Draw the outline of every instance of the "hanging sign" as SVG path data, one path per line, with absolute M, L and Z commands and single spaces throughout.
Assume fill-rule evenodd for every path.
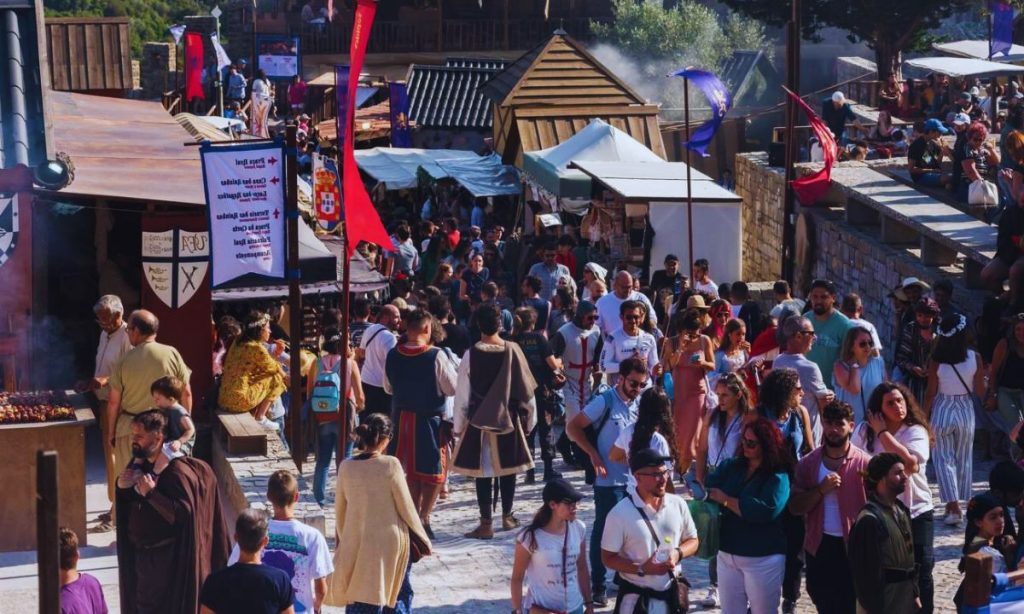
M 314 152 L 313 157 L 313 196 L 315 215 L 320 227 L 329 232 L 336 229 L 342 218 L 342 210 L 340 180 L 336 162 L 330 158 Z
M 144 277 L 156 296 L 171 309 L 176 309 L 184 305 L 195 295 L 205 278 L 209 263 L 209 245 L 207 232 L 186 231 L 177 228 L 162 232 L 142 232 L 142 262 Z
M 266 277 L 280 279 L 285 276 L 284 151 L 280 143 L 213 147 L 209 144 L 201 149 L 203 172 L 210 231 L 211 283 L 216 288 L 246 274 L 256 274 Z
M 17 195 L 13 194 L 8 196 L 0 195 L 0 266 L 3 266 L 10 258 L 16 246 L 19 229 L 19 225 Z

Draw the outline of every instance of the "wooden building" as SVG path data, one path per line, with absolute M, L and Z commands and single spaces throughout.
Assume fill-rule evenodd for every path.
M 505 163 L 522 167 L 522 152 L 544 149 L 561 143 L 586 126 L 591 119 L 598 118 L 625 132 L 663 158 L 665 153 L 658 121 L 659 106 L 649 103 L 587 51 L 580 43 L 560 30 L 485 83 L 481 90 L 494 103 L 493 130 L 495 151 L 501 155 Z
M 46 18 L 45 24 L 52 88 L 58 91 L 70 91 L 119 97 L 134 87 L 130 43 L 130 23 L 127 17 L 104 18 L 86 17 Z

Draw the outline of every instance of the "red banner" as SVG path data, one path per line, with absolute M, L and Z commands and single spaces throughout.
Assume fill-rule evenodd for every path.
M 204 63 L 204 56 L 203 39 L 200 33 L 194 32 L 185 32 L 185 67 L 184 71 L 185 81 L 185 98 L 187 102 L 197 98 L 203 100 L 205 97 L 202 84 L 202 74 Z
M 837 155 L 837 144 L 833 135 L 827 126 L 809 106 L 798 96 L 788 89 L 783 88 L 786 92 L 806 114 L 809 122 L 823 150 L 824 160 L 824 167 L 819 171 L 792 181 L 792 186 L 797 197 L 802 205 L 809 206 L 814 204 L 829 190 L 831 170 Z
M 343 143 L 343 165 L 342 169 L 347 253 L 350 258 L 360 241 L 372 242 L 389 251 L 395 251 L 393 244 L 362 182 L 354 156 L 354 140 L 349 132 L 354 124 L 355 102 L 359 76 L 365 57 L 365 51 L 377 8 L 377 2 L 373 0 L 358 0 L 354 18 L 350 51 L 350 77 L 348 81 L 348 103 L 346 111 L 348 116 L 344 129 L 346 133 Z

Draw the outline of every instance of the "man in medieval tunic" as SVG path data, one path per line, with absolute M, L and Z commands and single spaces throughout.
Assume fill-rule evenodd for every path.
M 216 477 L 208 464 L 193 457 L 176 457 L 164 444 L 167 420 L 159 410 L 150 410 L 134 416 L 130 425 L 133 460 L 118 477 L 116 486 L 117 524 L 117 542 L 121 611 L 127 614 L 195 614 L 198 610 L 200 588 L 209 573 L 225 566 L 229 553 L 228 531 L 221 510 Z
M 459 439 L 453 458 L 453 472 L 476 478 L 476 492 L 480 515 L 480 525 L 465 536 L 474 539 L 493 539 L 492 515 L 491 511 L 493 478 L 497 478 L 502 508 L 502 528 L 509 531 L 520 525 L 511 513 L 515 493 L 516 475 L 534 467 L 526 436 L 535 427 L 536 411 L 534 396 L 537 386 L 521 348 L 516 343 L 500 338 L 501 316 L 495 305 L 483 304 L 473 314 L 474 325 L 481 331 L 481 339 L 466 352 L 459 367 L 454 410 L 454 427 Z
M 564 422 L 560 426 L 563 431 L 557 442 L 557 447 L 568 464 L 580 467 L 587 459 L 570 441 L 564 432 L 564 425 L 574 418 L 588 402 L 594 389 L 599 383 L 602 375 L 599 360 L 602 351 L 603 339 L 600 329 L 596 326 L 597 314 L 595 305 L 588 301 L 582 301 L 578 304 L 573 320 L 560 327 L 552 337 L 550 342 L 552 355 L 562 360 L 566 381 L 562 390 L 565 408 Z
M 447 460 L 444 453 L 451 437 L 450 423 L 445 420 L 446 397 L 455 395 L 457 376 L 457 359 L 445 349 L 431 346 L 432 318 L 425 310 L 416 310 L 405 317 L 406 331 L 405 339 L 389 352 L 385 361 L 384 389 L 392 398 L 394 433 L 388 452 L 397 457 L 403 466 L 411 495 L 429 538 L 434 539 L 430 526 L 430 515 L 444 482 Z
M 901 458 L 894 453 L 884 452 L 873 457 L 869 463 L 864 481 L 868 501 L 862 509 L 849 533 L 848 552 L 855 590 L 858 614 L 883 614 L 898 612 L 914 612 L 920 608 L 909 509 L 897 498 L 906 488 L 908 479 Z

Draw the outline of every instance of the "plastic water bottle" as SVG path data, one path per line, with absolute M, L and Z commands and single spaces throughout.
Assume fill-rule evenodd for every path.
M 655 556 L 655 562 L 662 563 L 670 561 L 670 553 L 672 549 L 672 537 L 666 536 L 663 544 L 659 546 Z

